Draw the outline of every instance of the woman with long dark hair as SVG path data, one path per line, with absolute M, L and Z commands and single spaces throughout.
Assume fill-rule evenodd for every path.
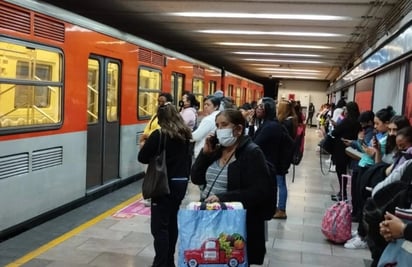
M 138 155 L 138 160 L 143 163 L 148 163 L 158 152 L 158 147 L 164 147 L 166 151 L 166 162 L 170 194 L 151 199 L 151 232 L 154 238 L 154 245 L 155 255 L 152 267 L 175 267 L 174 260 L 175 249 L 178 236 L 177 219 L 177 215 L 180 204 L 186 193 L 191 164 L 191 160 L 190 141 L 192 137 L 191 131 L 185 124 L 174 106 L 169 101 L 158 108 L 157 114 L 158 122 L 161 128 L 153 132 L 149 137 L 141 149 Z
M 334 129 L 331 134 L 334 138 L 334 144 L 332 154 L 332 160 L 336 166 L 336 170 L 337 176 L 339 183 L 339 191 L 336 195 L 332 195 L 332 199 L 335 200 L 347 199 L 347 180 L 341 176 L 344 174 L 346 174 L 348 166 L 351 160 L 351 159 L 345 152 L 346 146 L 342 140 L 348 139 L 351 140 L 356 140 L 359 132 L 361 128 L 358 118 L 360 114 L 358 105 L 354 102 L 348 102 L 346 106 L 346 115 L 340 123 L 336 125 Z

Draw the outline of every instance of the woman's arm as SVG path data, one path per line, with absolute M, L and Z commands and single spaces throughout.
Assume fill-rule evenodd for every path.
M 200 123 L 198 127 L 195 131 L 192 132 L 192 139 L 196 142 L 198 142 L 203 139 L 206 138 L 207 135 L 215 130 L 216 126 L 215 127 L 215 122 L 205 117 Z
M 159 146 L 160 138 L 160 130 L 156 130 L 151 134 L 145 143 L 141 148 L 138 155 L 138 161 L 145 164 L 149 163 L 150 159 L 154 157 L 157 154 Z

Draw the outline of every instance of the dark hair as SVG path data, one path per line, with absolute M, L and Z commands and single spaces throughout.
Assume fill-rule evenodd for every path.
M 395 115 L 395 111 L 394 111 L 392 106 L 387 106 L 387 108 L 384 108 L 375 113 L 375 117 L 376 117 L 381 121 L 385 123 L 389 122 L 391 118 Z
M 166 92 L 161 92 L 159 95 L 160 98 L 161 96 L 165 97 L 167 102 L 173 102 L 173 98 L 171 94 Z
M 264 108 L 265 114 L 264 119 L 267 119 L 272 120 L 276 118 L 276 107 L 274 99 L 269 97 L 263 97 L 262 99 L 262 103 Z
M 190 103 L 190 107 L 195 107 L 193 108 L 198 109 L 200 104 L 198 100 L 196 99 L 195 95 L 189 92 L 185 92 L 183 95 L 183 96 L 186 95 L 188 100 Z
M 335 107 L 336 108 L 341 108 L 345 106 L 346 106 L 347 103 L 346 102 L 344 99 L 340 99 L 337 103 Z
M 211 95 L 207 96 L 204 100 L 204 102 L 208 100 L 212 103 L 215 108 L 219 108 L 221 102 L 221 98 L 218 97 L 214 95 Z
M 251 104 L 247 102 L 245 103 L 238 108 L 240 109 L 247 110 L 251 110 L 252 108 Z
M 231 108 L 229 108 L 222 111 L 217 114 L 216 118 L 220 116 L 225 116 L 228 120 L 230 122 L 236 125 L 242 125 L 242 134 L 244 134 L 245 129 L 244 125 L 246 124 L 246 121 L 242 114 L 239 110 Z
M 401 115 L 393 115 L 389 122 L 392 123 L 394 123 L 397 127 L 398 131 L 406 127 L 410 126 L 410 122 L 408 118 L 405 117 L 407 116 Z
M 166 134 L 172 138 L 177 138 L 183 140 L 190 140 L 192 137 L 191 129 L 184 123 L 183 119 L 176 109 L 176 107 L 170 103 L 165 104 L 159 107 L 157 112 L 158 122 L 161 128 L 161 131 Z
M 410 126 L 406 126 L 408 127 L 403 127 L 403 128 L 397 131 L 397 136 L 402 136 L 408 141 L 406 142 L 412 143 L 412 127 Z
M 360 115 L 358 104 L 355 102 L 351 102 L 353 101 L 346 103 L 347 118 L 350 119 L 354 120 L 358 120 L 358 119 Z
M 365 111 L 360 114 L 358 120 L 360 123 L 364 123 L 373 122 L 375 115 L 373 111 L 367 110 L 369 111 Z

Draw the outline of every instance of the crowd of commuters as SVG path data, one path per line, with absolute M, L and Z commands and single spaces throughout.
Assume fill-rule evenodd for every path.
M 340 190 L 336 195 L 332 195 L 332 200 L 347 200 L 346 181 L 343 175 L 350 172 L 352 181 L 351 185 L 352 221 L 358 222 L 358 228 L 352 234 L 352 238 L 345 243 L 344 247 L 348 249 L 357 249 L 370 248 L 372 260 L 372 266 L 378 266 L 379 260 L 387 244 L 380 241 L 379 233 L 387 241 L 410 235 L 410 226 L 389 212 L 385 216 L 380 218 L 382 222 L 376 222 L 376 227 L 365 217 L 370 207 L 365 206 L 372 201 L 376 203 L 387 203 L 392 200 L 391 195 L 379 194 L 379 191 L 387 189 L 392 184 L 401 180 L 406 170 L 412 160 L 412 128 L 408 119 L 402 115 L 396 115 L 392 107 L 388 106 L 379 110 L 375 113 L 371 110 L 360 113 L 356 102 L 345 103 L 342 99 L 336 106 L 324 104 L 317 117 L 321 133 L 333 135 L 334 139 L 334 148 L 331 154 L 332 161 L 336 166 L 336 172 L 339 183 Z M 351 157 L 345 150 L 349 146 L 361 153 L 359 158 Z M 403 189 L 407 190 L 408 184 L 404 184 Z M 387 206 L 379 207 L 384 211 Z M 375 227 L 379 230 L 374 232 Z
M 139 162 L 147 163 L 155 154 L 159 145 L 165 145 L 170 191 L 170 195 L 159 197 L 151 200 L 151 232 L 154 238 L 155 256 L 152 267 L 174 267 L 174 257 L 178 231 L 177 226 L 177 212 L 184 197 L 189 180 L 201 188 L 199 199 L 206 202 L 217 202 L 240 201 L 247 211 L 246 219 L 248 243 L 247 252 L 249 264 L 263 264 L 265 253 L 265 212 L 273 207 L 273 219 L 287 219 L 286 208 L 288 192 L 286 180 L 289 165 L 282 162 L 281 148 L 282 132 L 286 131 L 292 139 L 296 138 L 298 128 L 307 125 L 311 126 L 315 108 L 312 102 L 309 107 L 307 120 L 303 115 L 300 103 L 283 99 L 276 101 L 268 97 L 264 97 L 256 102 L 246 103 L 236 109 L 231 99 L 218 92 L 204 98 L 202 116 L 198 115 L 199 103 L 193 94 L 185 92 L 179 104 L 180 110 L 171 104 L 172 100 L 171 94 L 163 93 L 159 95 L 157 113 L 152 117 L 139 141 L 141 147 L 138 157 Z M 363 212 L 366 199 L 375 195 L 377 191 L 401 179 L 401 173 L 405 165 L 411 164 L 412 144 L 412 130 L 406 117 L 394 114 L 393 108 L 389 106 L 376 112 L 371 111 L 359 112 L 358 104 L 341 100 L 335 105 L 324 104 L 316 116 L 321 131 L 332 135 L 335 139 L 331 159 L 335 165 L 340 191 L 331 196 L 332 200 L 348 200 L 347 183 L 344 177 L 349 171 L 352 175 L 352 220 L 359 223 L 353 237 L 344 244 L 344 248 L 353 249 L 370 247 L 373 260 L 372 266 L 376 266 L 384 248 L 375 248 L 368 238 L 370 234 L 363 223 Z M 379 225 L 379 234 L 387 241 L 399 238 L 410 238 L 411 226 L 404 223 L 391 213 L 387 213 Z M 379 177 L 365 178 L 378 165 L 383 168 Z M 359 151 L 361 156 L 355 159 L 345 152 L 348 146 Z

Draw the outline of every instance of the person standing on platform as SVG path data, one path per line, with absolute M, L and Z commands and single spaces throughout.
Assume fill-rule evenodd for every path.
M 311 129 L 313 123 L 314 122 L 312 122 L 315 110 L 315 107 L 313 103 L 312 102 L 309 104 L 308 111 L 308 116 L 306 122 L 307 126 L 308 124 Z
M 175 249 L 178 236 L 177 215 L 179 207 L 186 193 L 190 171 L 192 158 L 190 148 L 190 141 L 192 138 L 191 129 L 185 125 L 182 118 L 176 109 L 169 101 L 159 107 L 157 113 L 158 123 L 161 128 L 153 132 L 149 137 L 141 149 L 138 155 L 138 160 L 143 163 L 147 164 L 157 153 L 159 147 L 165 147 L 166 153 L 166 162 L 170 194 L 151 199 L 151 220 L 150 224 L 151 230 L 154 240 L 154 245 L 155 255 L 152 267 L 175 267 L 174 260 Z

